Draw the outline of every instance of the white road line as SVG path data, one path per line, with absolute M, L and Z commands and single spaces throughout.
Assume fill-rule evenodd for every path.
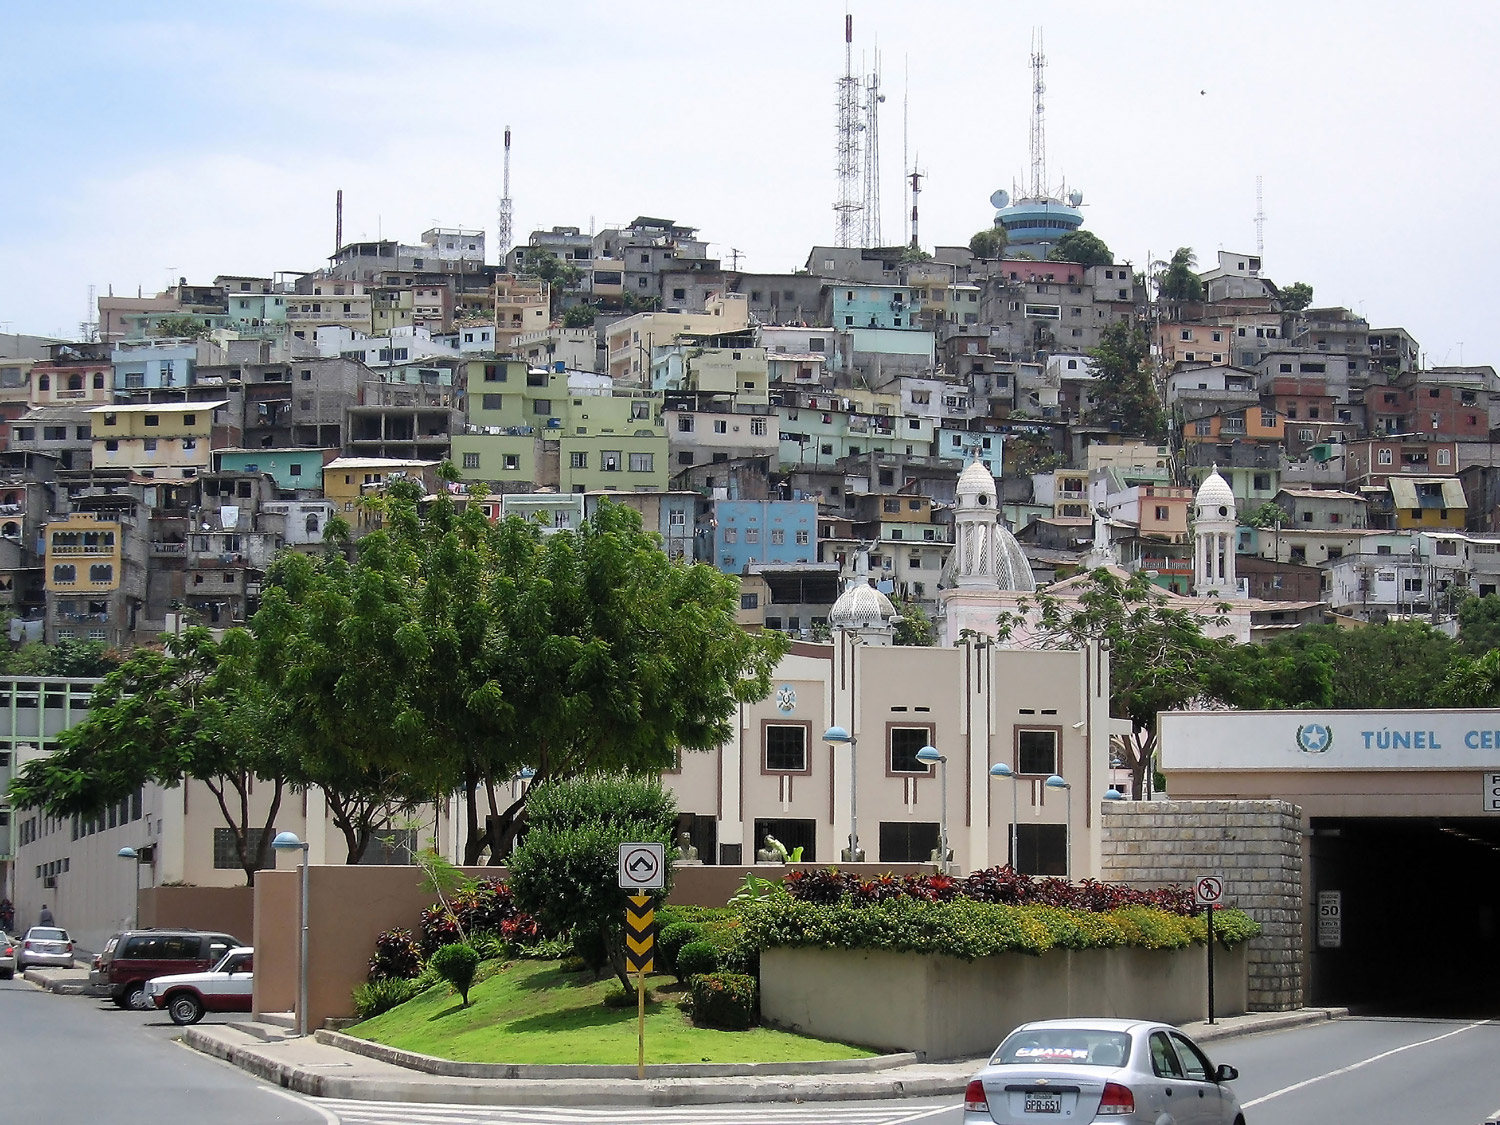
M 413 1122 L 422 1125 L 552 1125 L 570 1122 L 615 1123 L 625 1125 L 672 1120 L 688 1125 L 739 1125 L 746 1122 L 770 1122 L 837 1121 L 847 1125 L 902 1125 L 951 1110 L 950 1105 L 913 1112 L 893 1107 L 825 1107 L 805 1104 L 795 1105 L 640 1107 L 613 1109 L 531 1106 L 478 1106 L 449 1103 L 401 1103 L 338 1099 L 316 1099 L 320 1105 L 332 1109 L 344 1125 L 388 1125 L 399 1122 Z
M 330 1110 L 319 1104 L 318 1099 L 302 1097 L 280 1088 L 262 1084 L 262 1088 L 267 1091 L 303 1107 L 310 1108 L 316 1113 L 321 1116 L 327 1125 L 341 1125 L 340 1118 Z
M 888 1125 L 905 1125 L 925 1118 L 952 1111 L 957 1105 L 956 1101 L 952 1104 L 935 1107 L 922 1111 L 891 1119 Z
M 1349 1065 L 1282 1088 L 1242 1104 L 1242 1108 L 1248 1109 L 1273 1099 L 1309 1086 L 1326 1079 L 1343 1075 L 1399 1053 L 1441 1041 L 1479 1027 L 1488 1025 L 1491 1021 L 1485 1020 L 1469 1024 L 1438 1036 L 1401 1046 L 1370 1057 Z

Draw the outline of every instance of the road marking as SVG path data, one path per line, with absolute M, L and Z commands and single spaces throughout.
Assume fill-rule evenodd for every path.
M 581 1108 L 538 1106 L 479 1106 L 449 1103 L 401 1103 L 319 1098 L 317 1104 L 335 1112 L 342 1125 L 563 1125 L 567 1123 L 597 1123 L 601 1125 L 657 1125 L 664 1120 L 694 1125 L 746 1125 L 767 1122 L 837 1122 L 841 1125 L 904 1125 L 953 1110 L 952 1104 L 916 1110 L 888 1105 L 842 1106 L 757 1104 L 753 1106 L 713 1105 L 662 1107 Z
M 1392 1049 L 1349 1065 L 1282 1088 L 1242 1104 L 1242 1108 L 1248 1109 L 1273 1099 L 1309 1086 L 1326 1079 L 1346 1074 L 1399 1053 L 1441 1041 L 1479 1027 L 1489 1025 L 1491 1021 L 1486 1020 L 1476 1022 L 1431 1038 L 1408 1044 Z
M 305 1108 L 310 1108 L 316 1113 L 329 1125 L 341 1125 L 339 1117 L 326 1108 L 318 1104 L 316 1099 L 302 1097 L 280 1088 L 262 1084 L 262 1088 L 268 1092 L 274 1094 Z

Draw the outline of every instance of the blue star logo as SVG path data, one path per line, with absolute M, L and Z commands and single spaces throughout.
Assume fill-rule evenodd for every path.
M 1302 752 L 1310 754 L 1321 754 L 1326 752 L 1331 746 L 1333 739 L 1331 728 L 1322 724 L 1310 723 L 1298 728 L 1296 738 L 1298 746 Z

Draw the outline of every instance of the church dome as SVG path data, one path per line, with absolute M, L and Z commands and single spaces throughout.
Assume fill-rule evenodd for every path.
M 887 627 L 896 617 L 895 608 L 887 596 L 863 580 L 856 580 L 839 597 L 830 610 L 828 621 L 830 627 L 856 630 Z
M 1234 494 L 1229 484 L 1218 472 L 1216 465 L 1200 486 L 1195 497 L 1195 507 L 1198 519 L 1234 518 L 1236 510 Z
M 996 483 L 992 474 L 983 461 L 976 459 L 963 470 L 957 482 L 955 495 L 960 509 L 974 506 L 994 508 L 997 495 Z

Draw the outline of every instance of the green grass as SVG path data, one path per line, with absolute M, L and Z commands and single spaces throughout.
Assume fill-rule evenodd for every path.
M 559 961 L 486 962 L 480 973 L 493 973 L 471 989 L 468 1009 L 446 985 L 437 985 L 398 1007 L 346 1030 L 348 1034 L 414 1052 L 461 1061 L 507 1063 L 635 1064 L 637 1056 L 637 1015 L 635 1007 L 613 1008 L 603 1005 L 605 995 L 620 988 L 617 980 L 593 981 L 591 973 L 562 973 Z M 645 1038 L 647 1064 L 779 1062 L 859 1058 L 875 1054 L 869 1050 L 762 1027 L 740 1032 L 694 1027 L 679 1006 L 685 995 L 668 976 L 648 977 Z

